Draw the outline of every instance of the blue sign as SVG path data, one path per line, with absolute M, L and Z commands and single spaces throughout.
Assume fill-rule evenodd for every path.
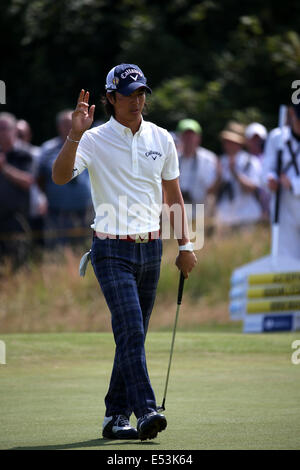
M 263 332 L 280 331 L 291 331 L 293 328 L 293 315 L 266 315 L 263 320 Z

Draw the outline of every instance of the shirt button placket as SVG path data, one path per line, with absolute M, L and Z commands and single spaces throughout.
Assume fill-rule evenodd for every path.
M 132 144 L 132 164 L 133 174 L 137 175 L 138 173 L 138 161 L 137 142 L 137 135 L 136 133 L 133 137 Z

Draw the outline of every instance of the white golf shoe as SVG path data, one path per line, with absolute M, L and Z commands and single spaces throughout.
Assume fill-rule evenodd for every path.
M 105 417 L 104 418 L 102 429 L 102 436 L 107 439 L 138 439 L 138 433 L 136 429 L 130 425 L 129 420 L 126 415 L 113 415 L 115 416 Z

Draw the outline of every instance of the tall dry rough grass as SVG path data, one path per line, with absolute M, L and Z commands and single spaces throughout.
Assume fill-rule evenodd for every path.
M 110 331 L 110 314 L 90 264 L 84 278 L 79 278 L 78 269 L 80 255 L 67 248 L 63 253 L 53 256 L 45 254 L 41 260 L 23 267 L 16 272 L 12 272 L 8 264 L 1 267 L 0 276 L 0 332 L 47 332 L 70 331 Z M 197 252 L 198 265 L 185 283 L 184 297 L 180 313 L 179 327 L 192 328 L 205 323 L 229 323 L 228 294 L 232 270 L 269 252 L 269 228 L 259 226 L 224 234 L 214 234 L 205 240 L 203 249 Z M 176 307 L 179 274 L 175 264 L 177 253 L 177 242 L 173 240 L 164 242 L 164 251 L 157 296 L 150 324 L 151 329 L 169 328 L 173 324 Z

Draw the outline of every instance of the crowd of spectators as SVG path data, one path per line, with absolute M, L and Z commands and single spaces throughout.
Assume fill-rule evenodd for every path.
M 59 186 L 52 181 L 52 166 L 71 128 L 72 110 L 64 110 L 56 115 L 57 136 L 45 142 L 39 147 L 32 144 L 32 131 L 29 123 L 6 112 L 0 114 L 0 259 L 7 255 L 13 256 L 18 260 L 23 258 L 29 247 L 52 250 L 62 246 L 80 244 L 90 236 L 94 213 L 92 206 L 89 177 L 87 171 L 65 185 Z M 185 203 L 190 205 L 192 209 L 189 213 L 190 218 L 194 219 L 196 204 L 204 204 L 206 218 L 212 220 L 216 226 L 225 227 L 243 226 L 270 219 L 270 194 L 263 180 L 264 150 L 268 135 L 267 129 L 260 123 L 255 122 L 245 127 L 240 123 L 233 121 L 228 122 L 218 137 L 222 151 L 220 156 L 202 146 L 203 131 L 200 124 L 192 119 L 183 119 L 178 124 L 176 131 L 172 132 L 178 152 L 180 169 L 180 184 Z
M 219 227 L 233 227 L 249 225 L 269 218 L 269 193 L 263 183 L 263 170 L 264 148 L 267 137 L 267 130 L 261 123 L 252 123 L 246 127 L 236 121 L 229 121 L 218 137 L 222 151 L 220 156 L 201 146 L 202 138 L 202 128 L 198 122 L 191 119 L 184 119 L 178 123 L 176 135 L 180 166 L 180 183 L 185 201 L 194 205 L 199 204 L 204 204 L 206 220 L 213 219 L 214 224 Z M 192 218 L 196 211 L 192 210 Z
M 32 134 L 30 124 L 24 120 L 17 120 L 15 116 L 7 112 L 0 113 L 0 259 L 9 256 L 16 265 L 22 263 L 28 255 L 41 249 L 56 249 L 67 244 L 74 245 L 78 244 L 91 235 L 89 227 L 93 220 L 94 214 L 91 197 L 88 173 L 84 173 L 66 185 L 60 186 L 55 185 L 52 180 L 52 165 L 71 128 L 71 110 L 64 110 L 58 114 L 56 118 L 57 136 L 45 142 L 39 147 L 32 145 Z

